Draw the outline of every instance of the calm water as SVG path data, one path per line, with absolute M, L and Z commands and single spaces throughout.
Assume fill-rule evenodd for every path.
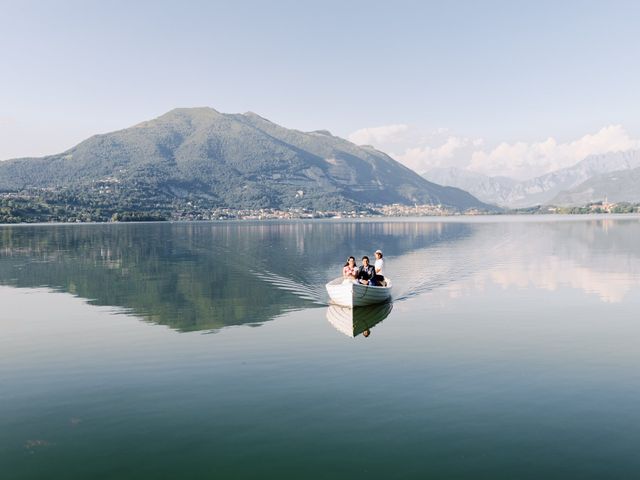
M 447 221 L 147 224 L 0 227 L 0 473 L 6 479 L 59 478 L 307 478 L 505 478 L 639 478 L 640 460 L 635 448 L 640 441 L 640 223 L 639 217 L 520 217 Z M 378 247 L 385 252 L 387 274 L 394 279 L 394 304 L 357 312 L 356 319 L 327 304 L 323 283 L 338 274 L 347 255 L 371 254 Z

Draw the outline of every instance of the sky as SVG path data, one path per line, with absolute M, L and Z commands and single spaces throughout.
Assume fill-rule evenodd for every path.
M 286 127 L 304 130 L 325 129 L 357 143 L 374 145 L 420 173 L 435 167 L 456 166 L 488 174 L 527 178 L 575 163 L 589 154 L 640 148 L 640 2 L 634 1 L 373 1 L 206 1 L 14 1 L 0 0 L 0 159 L 60 153 L 92 135 L 124 128 L 160 115 L 176 107 L 209 106 L 228 113 L 252 111 Z

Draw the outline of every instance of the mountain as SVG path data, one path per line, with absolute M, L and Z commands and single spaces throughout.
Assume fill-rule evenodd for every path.
M 518 182 L 516 180 L 506 177 L 491 177 L 475 172 L 456 167 L 438 167 L 430 170 L 422 176 L 428 180 L 435 183 L 448 186 L 453 186 L 468 191 L 478 198 L 493 204 L 500 205 L 508 205 L 510 194 Z
M 632 169 L 616 171 L 595 176 L 575 187 L 560 193 L 553 198 L 549 203 L 554 205 L 565 206 L 585 205 L 593 202 L 606 200 L 612 203 L 628 202 L 631 203 L 640 203 L 640 167 Z
M 464 191 L 431 183 L 374 148 L 356 145 L 324 131 L 304 132 L 284 128 L 254 113 L 224 114 L 210 108 L 179 108 L 159 117 L 119 131 L 93 136 L 65 152 L 40 158 L 19 159 L 0 162 L 0 192 L 15 192 L 33 188 L 65 193 L 79 202 L 101 202 L 113 206 L 108 200 L 117 197 L 116 205 L 125 204 L 131 209 L 143 209 L 151 205 L 161 210 L 186 202 L 207 207 L 250 208 L 309 208 L 317 210 L 350 208 L 364 204 L 441 204 L 459 210 L 471 208 L 491 208 Z
M 555 171 L 526 181 L 518 181 L 502 177 L 490 177 L 454 168 L 432 170 L 423 175 L 429 180 L 434 182 L 465 189 L 483 201 L 513 208 L 530 206 L 550 203 L 553 198 L 561 192 L 576 187 L 591 178 L 606 173 L 640 167 L 640 150 L 622 152 L 613 152 L 604 154 L 588 156 L 573 166 Z

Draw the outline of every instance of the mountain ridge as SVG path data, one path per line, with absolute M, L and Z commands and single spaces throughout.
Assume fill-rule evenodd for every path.
M 553 205 L 566 206 L 579 206 L 598 201 L 605 201 L 615 203 L 640 203 L 640 167 L 636 168 L 621 170 L 599 174 L 572 188 L 561 192 L 554 197 L 549 203 Z
M 527 207 L 552 203 L 561 192 L 575 188 L 594 177 L 616 171 L 629 170 L 640 166 L 640 150 L 628 150 L 588 156 L 572 166 L 561 169 L 524 181 L 519 181 L 505 177 L 490 177 L 480 174 L 453 167 L 441 169 L 433 169 L 423 175 L 427 179 L 444 185 L 457 186 L 468 191 L 483 201 L 511 208 Z
M 229 114 L 208 107 L 182 108 L 173 109 L 160 116 L 117 131 L 94 135 L 61 153 L 44 157 L 15 159 L 0 162 L 0 192 L 16 192 L 31 188 L 73 193 L 76 197 L 98 202 L 107 195 L 118 195 L 124 203 L 130 196 L 141 207 L 152 204 L 166 209 L 178 202 L 196 202 L 204 207 L 253 208 L 305 208 L 319 210 L 349 208 L 365 204 L 439 204 L 461 211 L 471 208 L 489 209 L 493 208 L 460 189 L 437 185 L 424 179 L 386 154 L 370 147 L 360 147 L 327 131 L 304 132 L 283 127 L 253 112 Z

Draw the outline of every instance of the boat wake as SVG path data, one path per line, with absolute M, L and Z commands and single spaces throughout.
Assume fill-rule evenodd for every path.
M 479 249 L 478 243 L 485 243 L 482 238 L 475 237 L 472 245 L 463 245 L 459 242 L 449 242 L 421 249 L 396 257 L 391 257 L 388 262 L 387 273 L 394 282 L 392 297 L 393 302 L 402 302 L 419 296 L 425 293 L 453 284 L 482 270 L 494 267 L 501 257 L 507 243 L 512 239 L 505 237 L 499 242 L 495 242 L 493 238 Z M 251 270 L 257 278 L 279 289 L 290 293 L 316 306 L 325 306 L 330 304 L 328 295 L 325 288 L 325 283 L 336 276 L 335 268 L 325 271 L 304 269 L 305 275 L 282 275 L 269 270 L 263 265 L 260 271 Z
M 288 278 L 266 270 L 261 272 L 254 272 L 254 275 L 264 281 L 280 289 L 291 293 L 302 299 L 310 301 L 315 304 L 323 306 L 328 304 L 326 292 L 323 283 L 321 287 L 307 284 L 296 279 Z
M 445 245 L 419 250 L 403 256 L 393 263 L 394 293 L 393 297 L 394 301 L 404 301 L 452 284 L 465 278 L 480 270 L 489 268 L 493 265 L 509 239 L 504 239 L 503 241 L 481 250 L 481 256 L 476 248 L 462 249 L 459 245 Z

